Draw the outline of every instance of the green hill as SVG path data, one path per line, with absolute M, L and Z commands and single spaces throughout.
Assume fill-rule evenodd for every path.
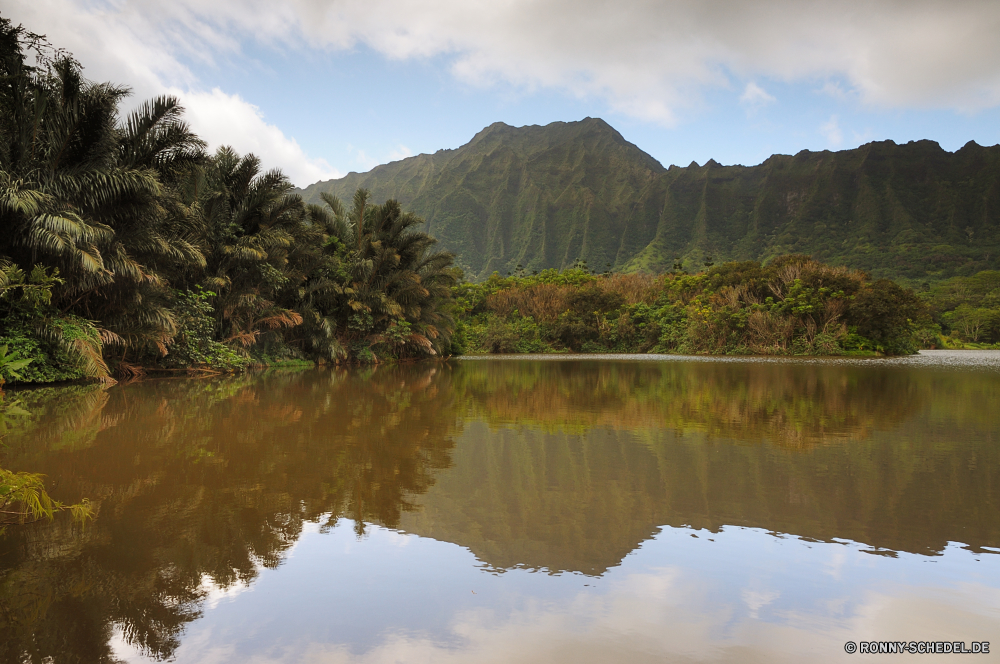
M 323 190 L 348 200 L 358 186 L 370 189 L 376 199 L 395 198 L 426 220 L 427 230 L 456 255 L 471 278 L 483 278 L 492 272 L 569 266 L 581 257 L 594 269 L 663 271 L 680 259 L 689 270 L 708 260 L 765 259 L 784 253 L 806 253 L 826 262 L 866 269 L 876 275 L 920 282 L 1000 267 L 1000 146 L 982 147 L 972 142 L 951 154 L 932 141 L 870 143 L 853 150 L 774 155 L 758 166 L 722 166 L 714 161 L 666 169 L 602 120 L 589 118 L 582 121 L 516 128 L 498 122 L 486 128 L 464 146 L 379 166 L 369 172 L 311 185 L 302 192 L 307 202 L 318 202 Z

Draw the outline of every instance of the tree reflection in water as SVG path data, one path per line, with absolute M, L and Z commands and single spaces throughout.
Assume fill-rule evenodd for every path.
M 423 510 L 405 516 L 401 526 L 410 532 L 464 545 L 495 569 L 518 567 L 601 575 L 663 526 L 706 528 L 713 531 L 727 525 L 752 527 L 824 541 L 849 539 L 885 550 L 937 555 L 953 540 L 975 548 L 1000 546 L 1000 451 L 995 444 L 999 433 L 1000 377 L 997 373 L 844 363 L 746 362 L 602 362 L 587 360 L 558 362 L 485 361 L 465 364 L 452 380 L 471 414 L 453 454 L 454 466 L 422 500 Z
M 54 497 L 71 502 L 87 496 L 99 503 L 98 518 L 81 533 L 67 519 L 11 530 L 0 543 L 0 660 L 113 662 L 110 640 L 114 631 L 151 657 L 168 658 L 212 588 L 230 589 L 253 582 L 261 568 L 276 568 L 309 520 L 329 526 L 348 517 L 361 537 L 368 522 L 465 545 L 495 571 L 515 567 L 602 574 L 662 526 L 750 526 L 827 541 L 843 537 L 886 549 L 935 554 L 951 539 L 976 547 L 1000 545 L 1000 453 L 996 448 L 1000 377 L 996 373 L 854 365 L 750 362 L 469 362 L 345 371 L 332 369 L 203 380 L 152 380 L 108 389 L 80 387 L 22 393 L 19 397 L 35 416 L 25 429 L 8 436 L 0 465 L 47 473 Z
M 344 516 L 353 519 L 361 536 L 366 521 L 395 527 L 402 512 L 413 508 L 412 498 L 433 483 L 433 472 L 447 467 L 458 423 L 447 378 L 434 365 L 358 372 L 326 371 L 308 375 L 282 374 L 214 380 L 161 380 L 86 392 L 75 399 L 48 400 L 28 393 L 23 400 L 36 416 L 32 429 L 10 439 L 6 465 L 31 467 L 48 475 L 58 496 L 85 495 L 99 502 L 99 517 L 82 533 L 63 520 L 11 531 L 0 547 L 0 661 L 19 661 L 28 653 L 32 662 L 53 656 L 57 662 L 113 662 L 108 643 L 113 625 L 120 627 L 127 641 L 154 658 L 170 657 L 184 625 L 195 617 L 210 584 L 222 588 L 252 582 L 261 567 L 276 567 L 300 534 L 304 521 L 323 519 L 328 527 Z

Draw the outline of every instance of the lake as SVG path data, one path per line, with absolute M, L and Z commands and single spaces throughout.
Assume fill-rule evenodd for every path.
M 67 519 L 10 528 L 0 538 L 0 662 L 142 662 L 169 659 L 180 663 L 597 662 L 756 662 L 850 661 L 844 644 L 878 642 L 991 642 L 991 652 L 968 661 L 997 661 L 1000 653 L 1000 351 L 938 351 L 892 360 L 617 357 L 497 357 L 356 369 L 323 368 L 210 378 L 161 378 L 111 386 L 74 386 L 7 393 L 33 414 L 4 436 L 0 467 L 45 473 L 52 496 L 68 502 L 90 497 L 100 511 L 84 529 Z M 945 654 L 923 656 L 920 661 L 954 660 Z

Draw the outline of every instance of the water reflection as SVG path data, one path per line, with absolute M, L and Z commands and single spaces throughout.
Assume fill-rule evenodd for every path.
M 478 421 L 469 424 L 454 452 L 455 466 L 423 500 L 424 509 L 404 518 L 403 526 L 412 532 L 463 544 L 495 568 L 525 567 L 599 573 L 616 564 L 661 525 L 716 529 L 730 523 L 821 540 L 850 539 L 878 549 L 934 554 L 955 540 L 973 547 L 1000 546 L 1000 451 L 996 447 L 1000 381 L 995 373 L 974 374 L 877 366 L 732 363 L 605 363 L 585 362 L 479 362 L 463 366 L 453 380 Z
M 887 370 L 857 365 L 732 362 L 689 363 L 673 362 L 609 362 L 580 360 L 557 362 L 480 361 L 464 363 L 459 376 L 460 390 L 471 398 L 482 418 L 492 423 L 530 423 L 542 429 L 572 433 L 598 426 L 629 430 L 658 429 L 700 433 L 747 442 L 767 441 L 783 447 L 805 448 L 843 438 L 864 439 L 875 429 L 890 428 L 925 406 L 935 386 L 915 379 L 912 370 Z
M 37 416 L 30 431 L 9 437 L 5 464 L 16 469 L 28 467 L 48 474 L 58 496 L 88 496 L 99 501 L 98 519 L 81 534 L 65 521 L 12 531 L 0 545 L 0 566 L 3 570 L 0 661 L 20 661 L 20 653 L 29 653 L 35 662 L 52 655 L 59 661 L 112 661 L 107 644 L 112 624 L 120 625 L 128 642 L 152 656 L 167 657 L 176 648 L 181 627 L 194 618 L 210 586 L 225 588 L 252 582 L 261 568 L 274 568 L 301 533 L 303 522 L 323 516 L 328 527 L 341 515 L 351 516 L 361 534 L 367 521 L 395 526 L 402 512 L 414 508 L 409 497 L 422 492 L 433 482 L 433 472 L 449 465 L 449 450 L 458 426 L 448 385 L 434 370 L 381 370 L 377 381 L 362 373 L 324 372 L 308 376 L 275 374 L 261 378 L 151 381 L 49 402 L 28 393 L 21 399 Z M 66 412 L 70 421 L 52 414 Z
M 307 530 L 285 569 L 263 572 L 255 591 L 223 603 L 191 627 L 176 655 L 179 663 L 387 664 L 397 662 L 550 662 L 562 664 L 617 662 L 802 662 L 843 661 L 845 641 L 896 638 L 973 641 L 996 632 L 1000 600 L 995 561 L 977 562 L 971 553 L 952 546 L 930 564 L 924 556 L 903 553 L 896 559 L 866 555 L 858 545 L 805 542 L 752 529 L 726 527 L 718 533 L 667 528 L 608 574 L 598 578 L 571 574 L 543 575 L 517 569 L 501 575 L 482 574 L 468 551 L 451 544 L 371 527 L 371 538 L 356 543 L 347 524 L 324 536 Z M 967 571 L 962 583 L 955 584 L 958 569 Z
M 889 365 L 702 362 L 481 362 L 377 368 L 364 371 L 321 370 L 204 380 L 155 380 L 129 385 L 22 393 L 19 398 L 35 416 L 22 431 L 8 435 L 1 465 L 44 472 L 60 500 L 98 500 L 99 518 L 81 534 L 66 519 L 11 531 L 0 542 L 0 661 L 113 661 L 115 638 L 154 658 L 177 654 L 183 630 L 202 614 L 207 601 L 258 583 L 260 575 L 277 568 L 308 527 L 322 531 L 351 529 L 357 538 L 373 524 L 467 547 L 485 568 L 509 576 L 522 569 L 602 575 L 664 528 L 694 527 L 710 534 L 741 526 L 815 541 L 858 541 L 856 549 L 886 555 L 940 555 L 954 541 L 974 551 L 1000 547 L 1000 462 L 997 444 L 1000 372 Z M 408 560 L 406 572 L 416 579 L 434 563 Z M 415 617 L 424 610 L 414 597 L 398 609 Z

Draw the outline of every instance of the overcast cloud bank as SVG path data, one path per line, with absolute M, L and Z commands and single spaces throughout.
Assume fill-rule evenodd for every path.
M 527 90 L 551 89 L 582 98 L 599 99 L 612 111 L 671 128 L 699 111 L 709 90 L 745 90 L 740 101 L 750 109 L 777 101 L 761 81 L 810 82 L 833 95 L 853 96 L 859 104 L 884 109 L 946 109 L 970 113 L 1000 105 L 1000 4 L 994 1 L 850 0 L 839 2 L 694 0 L 615 2 L 604 0 L 419 0 L 293 0 L 279 4 L 262 0 L 93 1 L 53 0 L 14 0 L 4 13 L 76 53 L 91 78 L 128 83 L 140 98 L 172 90 L 192 111 L 192 125 L 214 145 L 226 142 L 283 167 L 299 185 L 337 174 L 326 161 L 308 157 L 297 143 L 268 122 L 251 103 L 221 89 L 207 90 L 191 68 L 239 56 L 250 41 L 282 48 L 342 50 L 365 46 L 391 59 L 443 57 L 455 78 L 477 87 L 505 83 Z

